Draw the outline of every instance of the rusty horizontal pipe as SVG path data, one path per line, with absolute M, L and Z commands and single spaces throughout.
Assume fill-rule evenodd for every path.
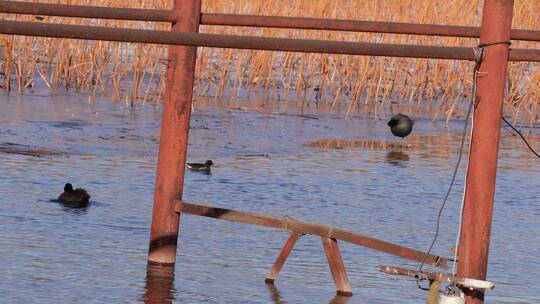
M 474 60 L 475 53 L 473 48 L 463 47 L 448 47 L 375 43 L 366 43 L 300 39 L 261 37 L 230 35 L 206 34 L 201 33 L 130 29 L 77 25 L 68 25 L 37 22 L 9 21 L 0 21 L 0 34 L 7 34 L 46 37 L 82 39 L 162 44 L 228 48 L 300 52 L 379 56 L 419 58 Z M 517 49 L 510 52 L 509 60 L 516 61 L 531 61 L 540 62 L 540 50 Z
M 479 36 L 479 28 L 462 26 L 453 26 L 429 24 L 421 24 L 375 21 L 352 20 L 340 19 L 330 19 L 295 17 L 270 16 L 205 13 L 202 17 L 202 23 L 206 25 L 217 25 L 278 28 L 318 30 L 357 32 L 369 32 L 378 33 L 401 34 L 461 37 L 475 38 Z
M 370 32 L 396 34 L 405 34 L 475 38 L 480 37 L 480 27 L 447 25 L 403 23 L 397 22 L 364 21 L 360 20 L 330 19 L 250 15 L 203 13 L 201 17 L 201 25 L 263 27 L 297 29 L 363 32 Z M 141 9 L 109 7 L 74 5 L 9 1 L 0 1 L 0 13 L 26 14 L 71 17 L 129 20 L 160 22 L 174 22 L 178 19 L 171 10 Z M 540 31 L 515 29 L 511 34 L 511 40 L 540 41 Z
M 186 32 L 175 32 L 150 30 L 124 29 L 92 26 L 70 25 L 16 21 L 0 21 L 0 34 L 8 34 L 47 37 L 85 39 L 161 44 L 248 49 L 266 50 L 341 54 L 383 56 L 473 60 L 475 55 L 473 48 L 457 47 L 445 47 L 389 44 L 345 42 L 316 40 L 277 38 L 227 35 L 206 34 Z
M 411 45 L 346 42 L 334 41 L 262 37 L 227 35 L 209 34 L 186 32 L 178 32 L 101 27 L 96 26 L 70 25 L 35 22 L 13 21 L 0 21 L 0 34 L 8 34 L 62 38 L 67 38 L 101 40 L 131 42 L 161 44 L 246 49 L 283 51 L 359 55 L 448 59 L 457 59 L 472 60 L 476 57 L 473 49 L 464 47 L 446 47 Z M 540 51 L 538 57 L 540 61 Z
M 380 251 L 407 259 L 418 261 L 424 260 L 425 253 L 420 251 L 399 245 L 333 227 L 285 218 L 272 217 L 260 214 L 245 212 L 190 203 L 183 201 L 176 204 L 181 204 L 181 212 L 187 214 L 209 217 L 233 222 L 257 225 L 267 227 L 304 234 L 317 235 L 323 237 L 332 238 L 355 244 L 361 246 Z M 445 258 L 429 254 L 426 259 L 426 263 L 441 267 L 446 267 L 447 261 Z
M 432 24 L 404 23 L 398 22 L 369 21 L 359 20 L 333 19 L 271 16 L 227 14 L 203 13 L 201 17 L 201 24 L 206 25 L 235 26 L 280 28 L 318 30 L 379 33 L 394 34 L 404 34 L 434 36 L 459 37 L 466 38 L 480 38 L 480 28 L 478 27 Z M 540 31 L 516 29 L 512 30 L 511 39 L 515 40 L 532 41 L 540 42 Z
M 147 21 L 156 22 L 173 22 L 177 20 L 173 15 L 172 10 L 141 9 L 112 7 L 64 4 L 42 3 L 11 1 L 0 1 L 0 13 L 41 15 L 67 17 L 84 18 L 112 19 L 121 20 Z

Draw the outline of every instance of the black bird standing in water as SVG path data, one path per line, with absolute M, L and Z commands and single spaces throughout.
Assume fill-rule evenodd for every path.
M 399 113 L 395 115 L 389 120 L 388 125 L 390 128 L 393 135 L 396 136 L 401 137 L 402 139 L 410 134 L 412 130 L 414 123 L 414 121 L 406 115 L 401 113 Z
M 208 160 L 204 163 L 188 163 L 186 164 L 187 168 L 191 170 L 192 171 L 200 171 L 208 173 L 211 171 L 211 167 L 213 164 L 212 160 Z
M 89 202 L 90 196 L 85 189 L 80 188 L 74 189 L 71 183 L 66 183 L 64 188 L 64 192 L 58 197 L 58 201 L 65 205 L 73 207 L 80 208 L 88 206 Z

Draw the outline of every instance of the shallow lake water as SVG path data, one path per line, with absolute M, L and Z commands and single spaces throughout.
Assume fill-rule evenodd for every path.
M 150 105 L 129 106 L 101 99 L 90 103 L 84 96 L 66 94 L 60 95 L 0 95 L 0 297 L 4 303 L 158 303 L 217 303 L 423 303 L 427 295 L 411 279 L 386 275 L 377 271 L 382 264 L 416 269 L 417 263 L 343 242 L 339 243 L 354 294 L 351 298 L 335 297 L 335 290 L 319 237 L 306 235 L 299 240 L 273 287 L 265 284 L 264 279 L 288 236 L 284 231 L 182 214 L 175 279 L 147 277 L 146 262 L 161 114 L 161 108 Z M 184 200 L 192 202 L 331 225 L 425 251 L 433 238 L 436 217 L 457 158 L 462 121 L 451 122 L 448 128 L 427 118 L 417 118 L 413 135 L 404 142 L 409 148 L 398 148 L 384 122 L 355 117 L 345 120 L 342 114 L 322 114 L 313 116 L 273 115 L 232 109 L 206 107 L 193 111 L 188 161 L 213 160 L 216 165 L 211 174 L 186 173 Z M 540 303 L 539 264 L 535 257 L 540 250 L 540 164 L 515 136 L 504 128 L 502 135 L 488 276 L 498 286 L 487 294 L 488 303 Z M 432 253 L 449 256 L 456 237 L 465 161 L 443 216 L 440 237 Z M 65 182 L 86 188 L 92 196 L 90 208 L 70 209 L 51 201 L 61 193 Z M 44 155 L 20 154 L 21 151 L 49 151 Z M 540 148 L 538 138 L 533 134 L 533 146 Z

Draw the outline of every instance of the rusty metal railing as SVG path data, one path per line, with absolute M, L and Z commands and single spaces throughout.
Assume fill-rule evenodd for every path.
M 365 32 L 396 34 L 405 34 L 472 38 L 480 38 L 480 27 L 428 24 L 419 24 L 395 22 L 386 22 L 351 20 L 270 16 L 206 13 L 202 13 L 200 19 L 200 25 L 260 27 L 317 30 Z M 41 15 L 69 17 L 127 20 L 161 22 L 174 22 L 178 19 L 171 10 L 120 8 L 42 3 L 6 1 L 0 1 L 0 13 Z M 511 33 L 512 40 L 535 41 L 540 41 L 540 31 L 515 29 Z
M 377 43 L 367 43 L 321 40 L 280 38 L 211 34 L 186 32 L 177 32 L 153 30 L 146 30 L 92 26 L 55 24 L 49 23 L 17 21 L 0 21 L 0 34 L 20 35 L 46 37 L 113 41 L 143 43 L 173 45 L 196 46 L 242 49 L 283 51 L 356 55 L 441 59 L 475 60 L 475 50 L 470 47 L 450 47 Z M 540 50 L 522 49 L 511 49 L 509 56 L 509 61 L 519 61 L 540 62 Z

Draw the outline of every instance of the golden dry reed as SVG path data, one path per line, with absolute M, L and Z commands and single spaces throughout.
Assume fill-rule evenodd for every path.
M 199 48 L 196 72 L 195 93 L 199 96 L 209 96 L 224 100 L 266 98 L 278 106 L 292 102 L 302 107 L 314 104 L 343 108 L 349 115 L 361 110 L 378 119 L 386 111 L 404 107 L 410 112 L 432 115 L 432 119 L 462 117 L 471 89 L 472 63 L 449 60 L 410 59 L 339 55 Z M 89 93 L 91 99 L 102 96 L 133 103 L 138 102 L 160 103 L 163 95 L 167 50 L 165 46 L 110 42 L 26 37 L 0 36 L 1 53 L 0 69 L 3 79 L 2 85 L 5 90 L 21 91 L 37 86 L 48 86 L 51 91 L 66 88 Z M 203 0 L 203 12 L 292 16 L 479 26 L 483 0 L 459 0 L 451 1 L 433 0 L 415 1 L 365 0 L 280 0 L 274 1 L 252 0 Z M 201 26 L 201 32 L 276 37 L 452 46 L 474 46 L 477 39 L 451 38 L 405 35 L 255 28 Z M 540 74 L 537 63 L 510 63 L 505 113 L 514 120 L 532 125 L 538 121 L 537 106 L 540 94 Z M 2 18 L 33 21 L 168 30 L 170 24 L 129 21 L 78 19 L 46 17 L 41 21 L 32 16 L 3 15 Z M 172 4 L 171 0 L 126 1 L 114 0 L 87 1 L 77 0 L 46 1 L 48 2 L 105 6 L 168 9 Z M 537 19 L 531 12 L 540 11 L 540 2 L 533 0 L 516 0 L 513 28 L 533 29 Z M 512 47 L 539 48 L 538 43 L 516 42 Z

